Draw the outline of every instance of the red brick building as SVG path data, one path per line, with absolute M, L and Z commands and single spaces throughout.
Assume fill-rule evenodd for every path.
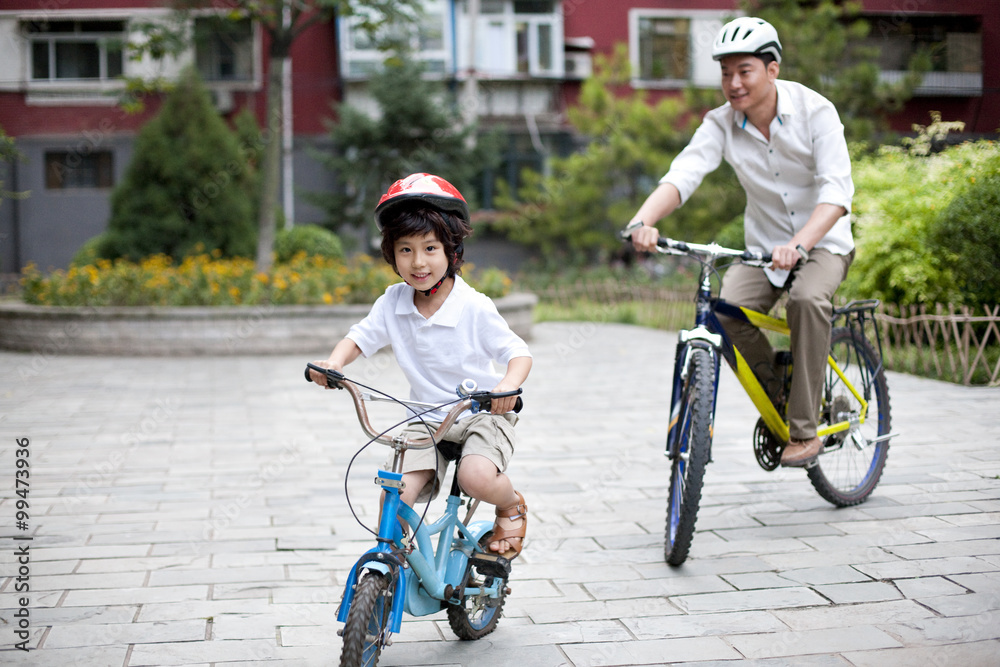
M 171 17 L 162 0 L 6 0 L 0 5 L 0 124 L 28 159 L 13 165 L 0 165 L 0 177 L 6 189 L 31 191 L 30 198 L 0 201 L 0 273 L 15 272 L 31 260 L 43 268 L 65 266 L 81 243 L 104 230 L 109 212 L 109 194 L 129 163 L 134 135 L 159 107 L 154 99 L 140 115 L 127 115 L 115 104 L 123 76 L 172 76 L 192 63 L 209 86 L 219 113 L 228 116 L 246 105 L 264 117 L 267 39 L 260 27 L 246 22 L 223 35 L 203 28 L 207 16 L 195 13 L 189 20 L 197 40 L 179 60 L 133 62 L 122 54 L 121 43 L 141 37 L 140 24 Z M 462 101 L 485 124 L 503 127 L 510 138 L 500 176 L 512 179 L 524 164 L 540 165 L 546 155 L 564 151 L 572 143 L 563 114 L 590 69 L 594 53 L 609 53 L 617 42 L 628 44 L 634 74 L 633 85 L 658 95 L 673 94 L 689 85 L 718 86 L 718 66 L 710 57 L 711 41 L 724 20 L 734 12 L 735 0 L 478 0 L 426 0 L 423 21 L 412 29 L 412 44 L 431 72 L 461 89 L 474 72 L 475 99 Z M 1000 45 L 1000 4 L 993 0 L 864 0 L 864 14 L 873 22 L 872 44 L 880 48 L 883 76 L 895 77 L 917 45 L 933 47 L 936 66 L 907 108 L 893 120 L 898 130 L 929 121 L 929 110 L 940 110 L 946 120 L 964 120 L 969 132 L 992 133 L 1000 127 L 1000 51 L 990 46 Z M 296 192 L 334 188 L 332 177 L 309 156 L 308 146 L 322 146 L 332 102 L 369 105 L 365 81 L 383 56 L 350 21 L 337 20 L 313 26 L 293 44 L 290 84 L 292 135 L 288 161 Z M 319 220 L 319 213 L 295 198 L 285 198 L 298 223 Z

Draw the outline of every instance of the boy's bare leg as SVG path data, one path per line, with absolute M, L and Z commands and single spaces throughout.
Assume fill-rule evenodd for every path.
M 499 472 L 495 464 L 487 458 L 477 455 L 470 455 L 463 458 L 459 467 L 459 483 L 463 490 L 475 499 L 503 508 L 515 505 L 520 501 L 509 478 L 504 474 Z M 491 551 L 502 553 L 512 548 L 517 548 L 522 538 L 511 538 L 516 544 L 512 544 L 506 539 L 490 543 L 489 547 Z M 525 518 L 511 519 L 505 517 L 497 517 L 497 525 L 504 530 L 520 528 Z

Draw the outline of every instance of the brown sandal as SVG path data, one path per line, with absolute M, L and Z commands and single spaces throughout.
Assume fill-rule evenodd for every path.
M 494 528 L 481 539 L 481 543 L 485 546 L 487 553 L 492 553 L 500 555 L 510 560 L 518 556 L 522 550 L 526 534 L 527 514 L 528 509 L 523 497 L 520 493 L 515 491 L 520 502 L 504 508 L 497 507 L 494 514 L 499 518 L 506 518 L 511 520 L 522 519 L 521 525 L 515 529 L 504 529 L 495 523 Z M 516 547 L 512 547 L 502 554 L 489 550 L 489 543 L 512 539 L 513 538 L 521 538 Z

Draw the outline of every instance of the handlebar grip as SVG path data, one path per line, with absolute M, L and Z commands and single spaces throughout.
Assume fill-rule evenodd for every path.
M 312 363 L 307 363 L 304 373 L 306 382 L 313 382 L 312 378 L 310 374 L 310 370 L 316 371 L 326 376 L 327 380 L 327 386 L 331 388 L 335 388 L 338 382 L 346 379 L 346 376 L 342 373 L 333 369 L 324 368 Z
M 512 391 L 493 394 L 489 392 L 479 392 L 469 395 L 470 398 L 479 404 L 479 410 L 489 410 L 491 405 L 492 398 L 499 398 L 511 396 L 519 396 L 516 400 L 513 412 L 519 413 L 523 407 L 523 401 L 520 395 L 523 389 L 519 388 Z

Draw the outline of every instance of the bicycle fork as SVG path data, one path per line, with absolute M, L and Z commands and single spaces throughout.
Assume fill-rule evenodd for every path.
M 714 424 L 714 412 L 716 404 L 720 368 L 719 353 L 722 343 L 722 338 L 719 334 L 713 333 L 703 326 L 697 326 L 690 330 L 683 330 L 679 332 L 675 356 L 670 417 L 668 427 L 666 457 L 672 461 L 687 454 L 681 454 L 681 443 L 676 434 L 681 420 L 683 388 L 688 377 L 691 360 L 691 353 L 696 349 L 703 349 L 711 355 L 714 367 L 712 412 L 712 424 Z
M 392 549 L 394 542 L 402 537 L 402 527 L 396 519 L 402 501 L 399 496 L 399 490 L 402 485 L 402 474 L 380 470 L 376 481 L 385 492 L 380 520 L 377 545 L 365 553 L 355 564 L 348 576 L 343 597 L 338 612 L 337 621 L 346 623 L 358 581 L 365 571 L 378 572 L 390 578 L 389 594 L 392 598 L 391 621 L 384 644 L 388 645 L 388 636 L 400 630 L 405 604 L 406 578 L 404 574 L 404 564 L 397 550 Z

